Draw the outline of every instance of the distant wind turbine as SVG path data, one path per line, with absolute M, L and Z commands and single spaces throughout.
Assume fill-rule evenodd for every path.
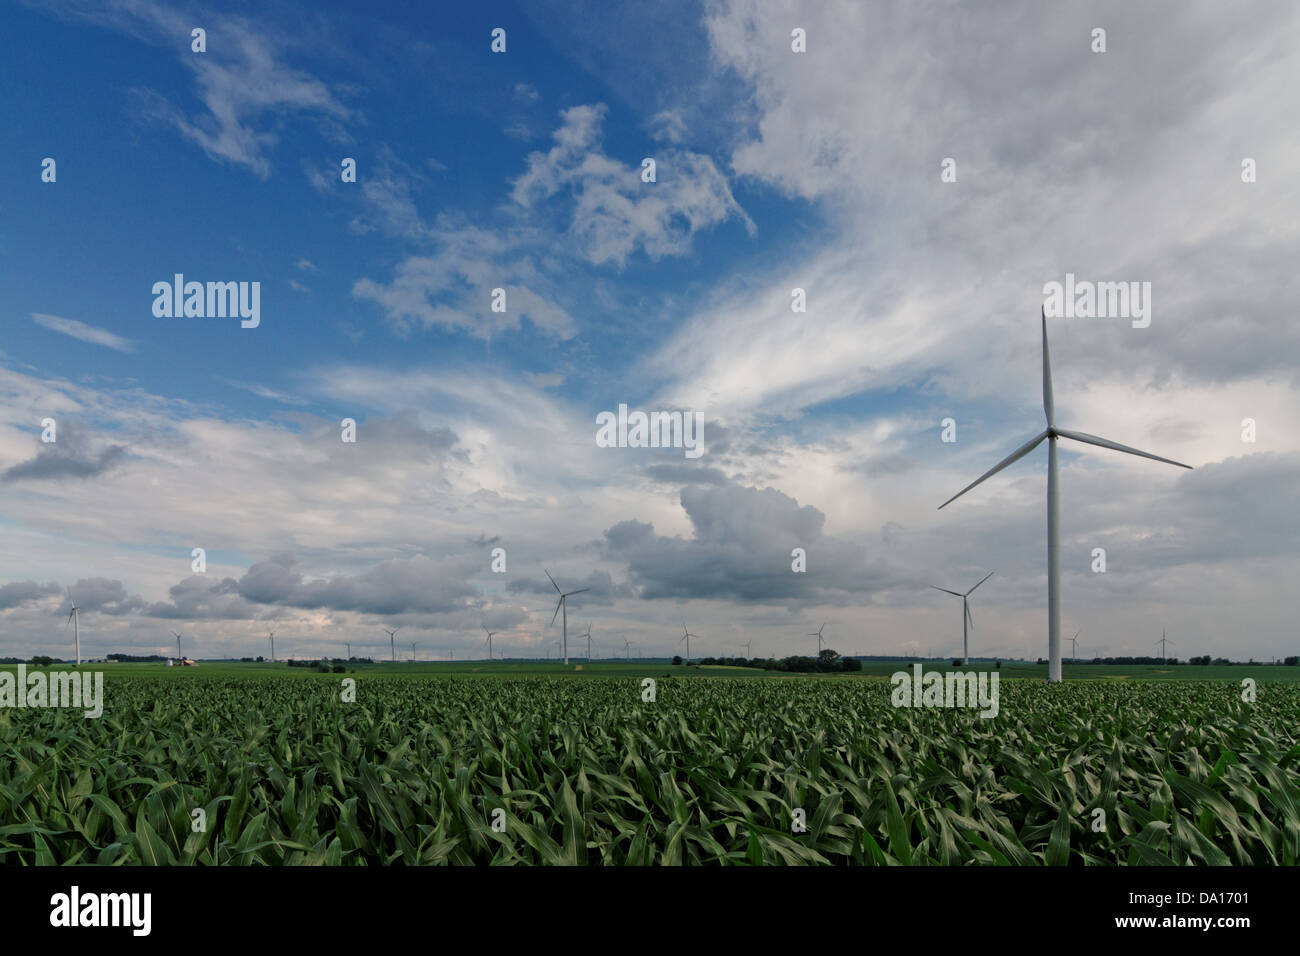
M 625 638 L 625 650 L 627 655 L 627 659 L 630 660 L 630 647 L 632 646 L 632 642 Z
M 178 632 L 173 631 L 172 633 L 177 642 L 177 657 L 178 663 L 182 659 L 181 642 L 182 635 Z
M 492 639 L 495 633 L 487 629 L 485 625 L 480 625 L 487 635 L 486 643 L 487 643 L 489 654 L 489 660 L 493 660 Z
M 962 598 L 963 602 L 963 665 L 968 664 L 968 624 L 973 626 L 973 619 L 969 611 L 968 598 L 971 593 L 996 572 L 991 572 L 964 594 L 946 589 L 931 585 L 931 587 L 949 594 Z
M 564 665 L 568 665 L 567 646 L 567 597 L 588 591 L 589 587 L 570 592 L 563 592 L 548 571 L 544 570 L 560 597 L 551 624 L 553 626 L 555 618 L 562 611 L 564 612 L 563 627 L 563 653 Z
M 588 623 L 585 636 L 587 640 L 588 646 L 587 660 L 589 664 L 591 660 L 592 640 L 591 635 L 591 624 Z
M 746 651 L 746 658 L 749 659 L 752 657 L 751 650 L 752 641 L 746 641 L 741 646 L 745 647 Z
M 815 636 L 818 640 L 818 655 L 819 657 L 822 649 L 822 633 L 824 630 L 825 624 L 824 622 L 817 632 L 811 632 L 806 636 Z
M 65 622 L 65 632 L 69 622 L 73 625 L 76 653 L 76 662 L 79 667 L 81 663 L 81 657 L 79 637 L 79 609 L 75 604 L 75 602 L 69 590 L 69 597 L 71 604 L 71 608 L 67 622 Z
M 1062 437 L 1189 469 L 1187 465 L 1089 434 L 1058 428 L 1055 423 L 1050 363 L 1044 306 L 1042 311 L 1043 377 L 1043 403 L 1047 426 L 1045 430 L 1027 442 L 979 478 L 941 505 L 940 509 L 987 479 L 1025 456 L 1046 439 L 1049 443 L 1048 486 L 1047 490 L 1048 572 L 1048 619 L 1049 683 L 1062 681 L 1060 638 L 1060 607 L 1059 603 L 1060 577 L 1057 439 Z
M 700 636 L 691 634 L 687 629 L 685 623 L 683 623 L 684 633 L 683 637 L 679 640 L 679 644 L 684 640 L 686 644 L 687 656 L 686 661 L 689 665 L 690 657 L 689 641 L 692 636 L 697 638 Z
M 395 634 L 400 627 L 389 630 L 391 629 L 382 628 L 390 637 L 390 654 L 392 662 L 396 663 L 395 650 Z
M 1166 664 L 1167 662 L 1167 655 L 1165 646 L 1166 644 L 1175 645 L 1175 642 L 1167 640 L 1164 629 L 1162 629 L 1162 638 L 1158 642 L 1153 642 L 1160 645 L 1162 649 L 1162 658 Z
M 416 643 L 412 641 L 411 645 L 412 651 L 412 661 L 415 662 L 416 658 Z
M 1077 661 L 1077 638 L 1081 631 L 1076 631 L 1076 634 L 1071 639 L 1072 647 L 1071 658 Z
M 274 662 L 275 661 L 274 638 L 274 632 L 269 630 L 268 635 L 270 642 L 270 651 L 271 661 Z

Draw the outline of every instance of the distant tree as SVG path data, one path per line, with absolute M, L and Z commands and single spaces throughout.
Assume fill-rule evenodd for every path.
M 682 659 L 680 655 L 675 655 L 672 659 L 672 665 L 677 666 L 681 666 L 682 662 Z
M 1001 662 L 997 661 L 995 664 L 995 668 L 1000 670 L 1001 666 Z
M 256 658 L 256 662 L 260 663 L 265 661 L 264 660 L 263 656 L 257 656 Z
M 959 659 L 954 659 L 952 662 L 952 666 L 962 666 L 962 661 Z
M 1284 659 L 1284 666 L 1300 666 L 1300 656 L 1289 656 Z
M 52 665 L 55 663 L 55 659 L 42 655 L 36 655 L 31 658 L 30 663 L 31 665 L 41 667 L 47 667 Z
M 333 673 L 337 674 L 346 672 L 345 666 L 341 664 L 338 664 L 333 667 Z

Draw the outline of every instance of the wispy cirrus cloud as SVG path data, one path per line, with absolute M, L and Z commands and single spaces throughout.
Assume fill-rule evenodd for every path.
M 215 18 L 206 12 L 145 0 L 109 0 L 103 4 L 75 0 L 56 1 L 41 8 L 68 18 L 85 20 L 177 52 L 181 64 L 192 73 L 202 111 L 190 112 L 154 88 L 136 87 L 130 89 L 141 117 L 175 128 L 181 136 L 199 146 L 212 159 L 246 167 L 263 180 L 271 173 L 269 153 L 278 141 L 277 121 L 290 113 L 313 113 L 326 124 L 324 131 L 334 139 L 347 138 L 340 123 L 359 118 L 355 111 L 342 103 L 328 85 L 309 72 L 288 65 L 276 31 L 242 16 Z M 206 32 L 206 51 L 199 54 L 191 49 L 191 31 L 200 24 Z
M 42 313 L 31 313 L 31 317 L 38 325 L 55 332 L 89 343 L 104 346 L 117 351 L 129 353 L 135 351 L 135 342 L 98 327 L 80 321 Z

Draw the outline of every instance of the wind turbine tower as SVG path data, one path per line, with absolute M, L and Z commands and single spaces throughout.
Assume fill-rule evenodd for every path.
M 811 632 L 806 636 L 815 636 L 818 640 L 818 655 L 819 657 L 822 649 L 822 634 L 824 630 L 825 624 L 824 622 L 817 632 Z
M 968 624 L 973 626 L 973 619 L 969 610 L 968 599 L 970 594 L 996 572 L 991 572 L 964 594 L 931 585 L 933 588 L 955 596 L 961 597 L 963 601 L 963 665 L 968 664 Z
M 555 617 L 563 611 L 563 655 L 564 665 L 568 665 L 567 646 L 567 597 L 588 591 L 589 587 L 570 592 L 563 592 L 548 571 L 544 570 L 560 597 L 551 624 L 554 625 Z
M 487 636 L 486 642 L 488 647 L 489 655 L 489 660 L 493 660 L 492 639 L 496 632 L 489 631 L 485 625 L 481 625 L 482 629 L 486 632 Z
M 382 628 L 390 637 L 390 654 L 392 662 L 396 663 L 395 650 L 395 634 L 397 630 L 400 630 L 400 627 L 393 629 Z
M 685 623 L 683 623 L 684 635 L 679 641 L 679 644 L 685 640 L 687 653 L 686 663 L 689 664 L 690 658 L 689 639 L 693 636 L 697 638 L 700 636 L 691 634 L 686 627 Z
M 1048 636 L 1049 682 L 1061 682 L 1060 613 L 1059 594 L 1060 588 L 1059 507 L 1057 441 L 1062 437 L 1189 469 L 1191 466 L 1089 434 L 1060 428 L 1055 425 L 1054 405 L 1044 305 L 1042 312 L 1043 374 L 1042 384 L 1046 429 L 1016 450 L 975 481 L 941 505 L 941 509 L 988 478 L 1024 457 L 1046 439 L 1049 444 L 1047 498 Z
M 76 653 L 76 662 L 79 667 L 81 663 L 81 657 L 79 637 L 79 608 L 75 605 L 75 601 L 69 592 L 71 607 L 68 622 L 65 622 L 65 632 L 69 621 L 73 625 Z

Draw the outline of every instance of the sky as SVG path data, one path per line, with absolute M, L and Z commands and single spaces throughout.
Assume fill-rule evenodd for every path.
M 814 654 L 817 627 L 840 653 L 949 656 L 961 652 L 960 602 L 930 585 L 962 592 L 995 571 L 972 598 L 971 656 L 1046 657 L 1046 447 L 1042 447 L 940 511 L 937 507 L 1043 428 L 1040 318 L 1048 282 L 1133 282 L 1150 289 L 1149 314 L 1048 317 L 1057 424 L 1190 464 L 1191 471 L 1082 444 L 1061 443 L 1062 628 L 1083 656 L 1170 653 L 1264 660 L 1300 653 L 1289 590 L 1300 573 L 1300 286 L 1300 128 L 1291 120 L 1300 74 L 1300 9 L 1289 3 L 792 3 L 764 0 L 393 5 L 1 1 L 0 207 L 0 656 L 72 655 L 69 602 L 76 600 L 83 655 L 169 653 L 180 631 L 187 655 L 265 655 L 274 630 L 277 656 L 387 655 L 392 627 L 403 658 L 482 657 L 485 626 L 499 655 L 555 657 L 562 634 L 549 574 L 570 591 L 569 651 L 585 654 L 588 624 L 597 655 L 673 655 L 687 626 L 694 656 Z M 154 284 L 185 281 L 259 284 L 256 326 L 230 315 L 159 315 Z M 623 407 L 702 421 L 700 452 L 598 442 L 600 416 Z

